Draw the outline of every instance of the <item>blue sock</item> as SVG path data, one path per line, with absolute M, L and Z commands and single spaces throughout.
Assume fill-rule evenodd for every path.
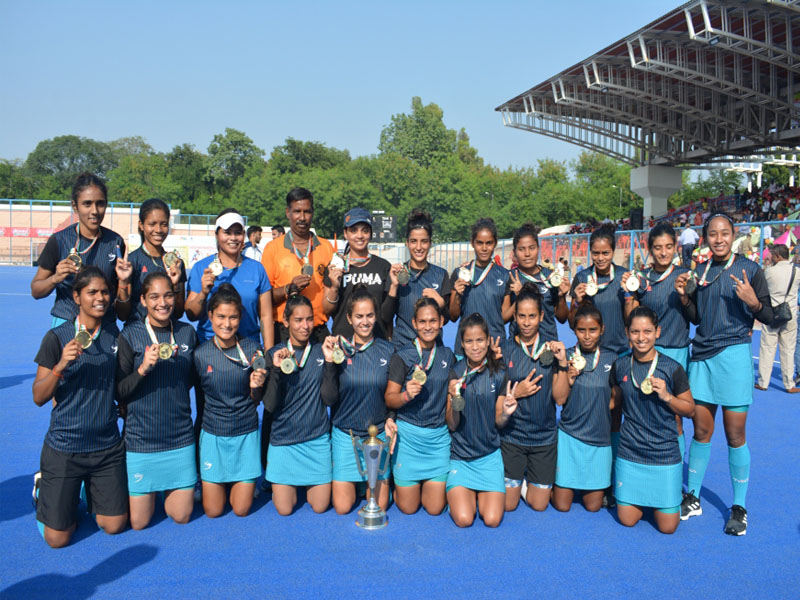
M 733 504 L 739 505 L 746 509 L 746 496 L 749 480 L 751 457 L 748 445 L 746 443 L 742 446 L 737 448 L 728 447 L 729 466 L 734 495 Z
M 681 462 L 685 461 L 684 460 L 686 448 L 685 450 L 685 439 L 683 434 L 679 434 L 678 439 L 679 449 L 681 456 Z
M 615 460 L 617 455 L 620 438 L 620 432 L 611 432 L 612 460 Z
M 45 534 L 44 533 L 44 527 L 45 527 L 43 523 L 37 519 L 36 524 L 37 522 L 37 527 L 43 539 L 44 539 Z
M 700 443 L 693 439 L 690 446 L 688 468 L 687 490 L 699 498 L 703 480 L 710 459 L 711 449 L 711 443 Z

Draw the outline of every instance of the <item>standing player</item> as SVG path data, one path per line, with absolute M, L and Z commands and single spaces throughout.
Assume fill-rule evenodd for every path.
M 98 526 L 110 535 L 124 530 L 127 520 L 127 501 L 124 447 L 117 426 L 117 414 L 114 398 L 114 375 L 116 336 L 116 324 L 101 325 L 110 303 L 110 289 L 103 273 L 98 267 L 88 266 L 73 278 L 73 302 L 79 307 L 74 322 L 66 322 L 47 332 L 35 359 L 38 365 L 33 387 L 33 400 L 38 407 L 54 401 L 49 427 L 41 453 L 40 477 L 35 486 L 36 517 L 45 540 L 51 547 L 58 548 L 68 544 L 77 524 L 77 513 L 81 484 L 86 481 L 88 510 L 95 514 Z
M 612 392 L 619 389 L 612 387 L 613 366 L 617 358 L 615 353 L 600 348 L 599 344 L 603 331 L 602 315 L 592 304 L 580 306 L 575 315 L 576 346 L 567 351 L 570 360 L 568 374 L 569 394 L 562 408 L 558 429 L 558 446 L 556 475 L 552 499 L 553 507 L 562 512 L 570 511 L 575 491 L 582 491 L 582 502 L 587 511 L 598 512 L 602 506 L 604 493 L 611 483 L 612 456 L 610 432 L 611 428 L 611 409 L 620 403 L 620 399 Z
M 171 320 L 175 297 L 172 281 L 165 273 L 151 273 L 143 281 L 141 301 L 147 309 L 145 319 L 128 322 L 118 339 L 117 394 L 125 416 L 124 436 L 126 448 L 131 527 L 141 530 L 148 525 L 155 510 L 155 492 L 165 492 L 164 509 L 176 523 L 188 524 L 193 506 L 193 492 L 197 477 L 194 437 L 189 392 L 194 383 L 193 354 L 197 341 L 194 328 L 186 322 Z
M 374 337 L 374 329 L 378 311 L 374 296 L 360 283 L 354 289 L 347 306 L 347 317 L 354 332 L 353 339 L 329 338 L 325 343 L 326 360 L 322 388 L 322 401 L 331 408 L 332 432 L 331 436 L 333 469 L 332 494 L 334 508 L 339 515 L 351 512 L 357 496 L 356 483 L 366 482 L 366 477 L 361 475 L 357 466 L 350 434 L 360 437 L 366 436 L 370 425 L 378 426 L 380 440 L 385 442 L 387 434 L 393 437 L 397 430 L 393 419 L 389 416 L 384 399 L 389 370 L 389 362 L 395 352 L 390 342 Z M 389 487 L 387 482 L 392 470 L 388 467 L 380 478 L 383 482 L 378 488 L 378 502 L 385 511 L 389 502 Z M 337 356 L 344 361 L 337 365 L 332 354 L 338 345 Z
M 387 407 L 397 411 L 397 425 L 398 437 L 392 463 L 395 486 L 395 502 L 402 512 L 409 514 L 416 512 L 421 504 L 429 514 L 439 515 L 446 505 L 446 484 L 450 463 L 451 438 L 445 419 L 449 375 L 456 362 L 454 354 L 439 342 L 444 321 L 438 302 L 433 297 L 425 296 L 416 300 L 412 321 L 416 336 L 413 342 L 397 351 L 391 358 L 385 397 Z
M 105 321 L 115 321 L 117 312 L 124 321 L 130 312 L 130 292 L 129 285 L 132 269 L 126 257 L 125 243 L 119 235 L 101 225 L 108 205 L 106 185 L 97 176 L 84 172 L 77 176 L 72 189 L 72 209 L 76 214 L 78 222 L 54 233 L 48 240 L 38 260 L 39 266 L 31 284 L 31 294 L 36 299 L 44 298 L 56 291 L 55 301 L 51 311 L 52 319 L 51 327 L 55 327 L 65 322 L 74 320 L 78 313 L 78 308 L 73 300 L 72 285 L 74 277 L 83 266 L 96 266 L 102 271 L 108 283 L 114 307 L 105 314 Z
M 514 511 L 518 506 L 522 490 L 523 477 L 527 482 L 526 502 L 535 510 L 540 511 L 547 509 L 556 472 L 557 448 L 556 403 L 563 404 L 569 391 L 567 380 L 567 360 L 564 345 L 557 341 L 545 341 L 540 333 L 539 326 L 543 318 L 542 297 L 533 283 L 526 283 L 517 295 L 514 316 L 519 334 L 501 343 L 502 359 L 506 367 L 509 381 L 514 383 L 517 408 L 506 421 L 500 432 L 505 479 L 505 511 Z
M 346 315 L 349 299 L 353 293 L 356 285 L 363 284 L 374 297 L 381 311 L 375 326 L 375 336 L 382 339 L 389 339 L 398 286 L 397 274 L 401 271 L 402 265 L 393 266 L 383 258 L 369 253 L 369 243 L 372 237 L 372 227 L 369 212 L 361 208 L 353 208 L 344 215 L 344 234 L 347 241 L 343 267 L 329 266 L 325 280 L 325 293 L 323 299 L 325 314 L 333 318 L 332 332 L 336 335 L 347 337 L 353 336 L 353 329 Z
M 446 420 L 452 436 L 450 471 L 447 480 L 447 499 L 451 516 L 457 527 L 468 527 L 474 522 L 476 509 L 487 527 L 498 527 L 503 518 L 505 489 L 503 474 L 503 461 L 498 430 L 504 426 L 517 407 L 514 391 L 501 364 L 490 349 L 489 326 L 480 314 L 472 314 L 464 319 L 459 334 L 465 358 L 457 363 L 449 377 Z
M 676 530 L 680 519 L 682 464 L 677 437 L 675 414 L 689 417 L 693 416 L 695 407 L 685 369 L 674 360 L 657 352 L 655 342 L 661 333 L 656 314 L 648 307 L 637 307 L 628 317 L 627 330 L 632 349 L 632 355 L 619 358 L 614 367 L 615 384 L 621 394 L 624 419 L 620 433 L 619 451 L 615 461 L 617 508 L 618 516 L 623 525 L 631 527 L 641 519 L 643 506 L 653 508 L 657 527 L 663 533 L 671 534 Z
M 503 267 L 493 261 L 494 252 L 497 245 L 497 231 L 494 221 L 489 218 L 479 219 L 472 227 L 471 242 L 476 257 L 469 265 L 454 270 L 451 276 L 450 288 L 449 311 L 451 320 L 456 322 L 464 315 L 476 313 L 484 316 L 491 338 L 498 343 L 506 338 L 503 306 L 508 293 L 509 272 Z M 457 356 L 462 355 L 461 336 L 456 337 L 455 352 Z
M 449 276 L 445 269 L 427 262 L 432 243 L 433 224 L 429 215 L 419 209 L 414 209 L 408 219 L 406 230 L 406 244 L 410 257 L 408 262 L 401 265 L 397 275 L 399 284 L 396 301 L 396 320 L 391 340 L 397 350 L 413 342 L 416 336 L 413 323 L 416 301 L 423 296 L 433 299 L 440 310 L 444 311 L 446 302 L 445 298 L 449 292 Z
M 272 365 L 264 398 L 265 408 L 272 416 L 266 480 L 272 483 L 273 501 L 279 514 L 286 516 L 292 513 L 297 502 L 297 487 L 307 487 L 307 500 L 316 513 L 326 512 L 330 504 L 332 475 L 330 425 L 325 405 L 322 401 L 320 389 L 327 352 L 332 353 L 331 344 L 312 344 L 310 337 L 315 323 L 311 302 L 292 287 L 285 309 L 284 325 L 289 332 L 289 339 L 268 351 L 268 360 Z
M 681 520 L 702 514 L 699 497 L 704 476 L 710 457 L 714 421 L 718 406 L 722 406 L 724 428 L 727 441 L 730 472 L 734 495 L 731 514 L 724 531 L 732 535 L 745 535 L 747 527 L 746 495 L 750 469 L 750 452 L 745 438 L 747 413 L 752 400 L 754 380 L 750 337 L 755 318 L 764 323 L 772 322 L 772 310 L 768 287 L 762 270 L 756 263 L 733 253 L 731 249 L 734 236 L 733 220 L 725 213 L 714 213 L 706 221 L 703 228 L 703 238 L 710 248 L 711 257 L 690 280 L 690 273 L 684 273 L 676 279 L 675 286 L 688 317 L 697 326 L 689 369 L 689 378 L 697 404 L 693 420 L 694 434 L 689 453 L 688 492 L 681 503 Z
M 518 266 L 511 270 L 509 285 L 511 294 L 505 298 L 503 308 L 504 320 L 512 319 L 515 310 L 514 303 L 524 284 L 529 282 L 535 285 L 542 296 L 543 317 L 539 329 L 542 341 L 558 340 L 556 321 L 563 324 L 567 321 L 569 310 L 565 299 L 570 290 L 570 283 L 568 277 L 568 269 L 564 272 L 554 271 L 538 264 L 540 249 L 537 230 L 531 223 L 525 223 L 515 231 L 512 242 L 514 254 Z M 510 338 L 518 332 L 516 323 L 512 320 L 509 326 Z
M 203 508 L 208 517 L 218 517 L 223 513 L 228 494 L 225 487 L 230 486 L 230 502 L 236 516 L 245 516 L 249 513 L 254 495 L 256 479 L 261 476 L 260 447 L 256 406 L 261 400 L 266 373 L 266 361 L 259 345 L 252 339 L 236 335 L 242 312 L 241 297 L 230 283 L 222 283 L 208 302 L 209 317 L 215 336 L 199 346 L 194 353 L 194 365 L 205 399 L 205 405 L 199 442 Z M 259 369 L 255 361 L 260 357 L 263 364 Z
M 130 318 L 143 319 L 147 311 L 139 301 L 141 297 L 142 282 L 147 275 L 154 272 L 165 272 L 172 282 L 175 295 L 175 307 L 172 317 L 175 321 L 184 314 L 186 272 L 184 264 L 176 252 L 166 252 L 163 246 L 169 233 L 170 211 L 166 203 L 159 199 L 151 198 L 140 205 L 138 227 L 142 242 L 141 246 L 129 254 L 129 261 L 132 266 L 131 286 L 132 308 Z

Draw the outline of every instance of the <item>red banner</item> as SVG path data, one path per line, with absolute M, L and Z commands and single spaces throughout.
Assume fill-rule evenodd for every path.
M 12 237 L 16 238 L 23 237 L 46 238 L 52 235 L 55 231 L 55 229 L 49 228 L 38 228 L 16 227 L 2 227 L 0 230 L 2 233 L 2 237 Z

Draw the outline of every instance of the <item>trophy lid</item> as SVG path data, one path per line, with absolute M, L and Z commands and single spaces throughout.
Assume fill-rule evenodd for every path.
M 370 425 L 368 428 L 368 435 L 370 439 L 370 442 L 376 438 L 377 438 L 378 434 L 378 429 L 376 425 Z

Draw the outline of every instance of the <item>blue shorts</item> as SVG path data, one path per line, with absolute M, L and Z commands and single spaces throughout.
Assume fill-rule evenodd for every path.
M 688 374 L 690 386 L 694 400 L 709 404 L 716 404 L 724 407 L 731 406 L 749 406 L 753 402 L 754 370 L 750 343 L 728 346 L 716 355 L 705 360 L 689 362 Z
M 334 481 L 349 482 L 367 482 L 367 477 L 360 474 L 357 466 L 352 441 L 349 434 L 336 427 L 332 427 L 331 442 L 332 466 L 332 476 Z M 391 475 L 391 469 L 390 460 L 386 454 L 390 448 L 387 447 L 380 459 L 379 468 L 386 467 L 385 474 L 379 475 L 379 479 L 385 480 Z M 362 450 L 358 450 L 360 466 L 366 471 Z M 386 442 L 385 432 L 380 432 L 378 438 Z
M 657 345 L 655 347 L 658 352 L 673 359 L 681 365 L 686 370 L 688 369 L 689 359 L 689 347 L 673 348 L 664 347 Z
M 213 483 L 223 483 L 247 481 L 254 480 L 261 476 L 260 449 L 260 435 L 258 431 L 236 436 L 216 436 L 201 429 L 199 442 L 200 448 L 200 476 L 202 481 Z
M 595 446 L 587 444 L 559 429 L 558 434 L 558 448 L 555 484 L 559 487 L 578 490 L 600 490 L 608 488 L 611 480 L 612 452 L 611 446 Z
M 446 487 L 447 491 L 455 487 L 462 487 L 476 491 L 488 491 L 505 493 L 504 467 L 501 450 L 498 449 L 488 455 L 468 461 L 451 458 Z
M 310 486 L 330 483 L 332 479 L 331 436 L 327 433 L 315 439 L 295 444 L 275 446 L 270 444 L 268 450 L 268 461 L 265 478 L 270 482 L 281 485 L 302 486 Z
M 197 481 L 196 448 L 194 443 L 188 446 L 173 450 L 149 453 L 126 452 L 129 496 L 137 496 L 162 491 L 178 489 L 193 488 Z
M 615 463 L 616 482 L 615 487 L 615 497 L 619 503 L 661 509 L 669 509 L 679 505 L 682 500 L 682 484 L 683 466 L 682 462 L 672 465 L 646 465 L 630 461 L 617 457 Z
M 398 431 L 397 440 L 392 460 L 393 470 L 396 486 L 400 480 L 408 485 L 415 485 L 421 481 L 431 480 L 446 475 L 450 469 L 450 453 L 451 437 L 447 426 L 443 425 L 437 428 L 427 428 L 414 425 L 399 419 L 397 423 Z

